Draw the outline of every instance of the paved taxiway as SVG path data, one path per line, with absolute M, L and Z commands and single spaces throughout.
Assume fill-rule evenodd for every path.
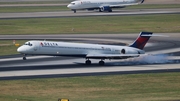
M 51 17 L 49 18 L 56 17 L 72 17 L 89 16 L 112 16 L 119 15 L 117 16 L 128 15 L 140 15 L 157 14 L 176 14 L 180 13 L 180 8 L 174 8 L 170 9 L 139 9 L 121 10 L 123 9 L 117 10 L 113 10 L 113 12 L 106 12 L 90 11 L 77 11 L 77 13 L 73 13 L 72 11 L 66 11 L 50 12 L 36 12 L 20 13 L 0 13 L 0 19 L 4 19 L 17 18 L 44 18 Z
M 0 79 L 20 79 L 24 78 L 59 77 L 79 76 L 86 75 L 97 75 L 114 74 L 118 74 L 141 73 L 145 73 L 152 72 L 150 73 L 161 72 L 180 72 L 180 43 L 179 36 L 180 38 L 180 33 L 160 33 L 164 35 L 168 35 L 171 37 L 152 37 L 149 41 L 149 43 L 145 49 L 147 53 L 154 54 L 168 53 L 166 55 L 148 56 L 144 56 L 140 58 L 131 59 L 123 60 L 111 60 L 113 61 L 106 60 L 106 66 L 98 66 L 98 60 L 92 60 L 93 65 L 89 66 L 83 64 L 85 60 L 81 58 L 61 57 L 42 56 L 28 57 L 28 61 L 23 61 L 21 56 L 19 55 L 15 57 L 11 56 L 7 58 L 2 56 L 0 59 Z M 111 34 L 113 35 L 106 34 L 102 34 L 80 35 L 57 35 L 45 36 L 48 40 L 56 38 L 56 41 L 59 37 L 59 41 L 85 42 L 92 43 L 98 43 L 122 45 L 123 42 L 127 43 L 131 43 L 136 38 L 138 34 Z M 36 38 L 42 39 L 41 36 L 31 35 L 31 39 L 38 39 Z M 26 35 L 20 35 L 22 36 L 17 38 L 23 38 L 28 39 L 30 37 Z M 172 59 L 168 59 L 169 55 L 174 56 L 176 57 Z M 10 35 L 9 40 L 16 37 Z M 8 37 L 7 35 L 1 35 L 0 37 L 4 37 Z

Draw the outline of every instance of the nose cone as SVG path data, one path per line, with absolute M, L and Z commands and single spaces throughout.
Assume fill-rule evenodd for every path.
M 70 4 L 66 6 L 68 7 L 69 9 L 71 5 Z
M 21 53 L 25 53 L 26 51 L 26 49 L 22 46 L 18 48 L 17 51 L 17 52 Z

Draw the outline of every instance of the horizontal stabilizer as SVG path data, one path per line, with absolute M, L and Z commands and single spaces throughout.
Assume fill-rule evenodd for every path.
M 151 37 L 155 36 L 166 37 L 170 37 L 166 35 L 162 35 L 154 34 L 153 35 L 151 34 L 147 35 L 140 35 L 143 36 L 147 36 Z

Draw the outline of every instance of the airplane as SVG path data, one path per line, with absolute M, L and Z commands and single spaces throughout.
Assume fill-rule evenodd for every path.
M 142 4 L 145 1 L 143 0 L 78 0 L 74 1 L 67 5 L 68 9 L 69 8 L 76 13 L 76 10 L 84 10 L 82 9 L 92 10 L 99 9 L 99 12 L 104 12 L 104 11 L 108 12 L 112 12 L 112 8 L 123 8 L 127 6 Z
M 89 59 L 100 59 L 99 64 L 99 65 L 103 65 L 105 64 L 104 60 L 107 59 L 125 59 L 129 58 L 138 57 L 143 54 L 145 54 L 145 52 L 143 49 L 146 44 L 153 33 L 151 32 L 140 32 L 139 36 L 137 38 L 131 45 L 127 46 L 110 45 L 96 44 L 79 43 L 65 42 L 50 41 L 46 41 L 34 40 L 25 42 L 25 44 L 19 47 L 17 50 L 19 53 L 23 54 L 23 60 L 26 60 L 26 55 L 40 55 L 57 56 L 61 56 L 80 57 L 85 58 L 86 61 L 85 62 L 86 65 L 90 65 L 91 64 L 91 60 Z

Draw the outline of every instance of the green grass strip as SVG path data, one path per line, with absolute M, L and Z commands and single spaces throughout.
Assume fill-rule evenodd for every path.
M 41 0 L 43 1 L 38 0 L 40 1 L 36 0 L 37 1 L 33 0 L 32 1 L 28 0 L 30 1 L 21 1 L 17 2 L 19 1 L 16 1 L 12 2 L 14 1 L 10 2 L 0 2 L 0 5 L 7 4 L 55 4 L 60 3 L 58 4 L 63 3 L 69 3 L 73 0 L 43 0 L 45 1 Z
M 17 48 L 20 46 L 15 46 L 15 44 L 13 42 L 14 40 L 0 40 L 0 56 L 7 55 L 20 54 L 17 52 Z M 17 44 L 23 45 L 26 41 L 29 41 L 27 40 L 15 40 L 16 43 Z
M 40 7 L 34 6 L 35 7 L 31 6 L 32 7 L 28 6 L 26 7 L 1 7 L 0 9 L 0 13 L 9 13 L 24 12 L 48 12 L 53 11 L 51 12 L 56 11 L 60 11 L 71 10 L 66 7 L 68 6 L 38 6 Z
M 100 33 L 106 34 L 115 33 L 136 33 L 142 31 L 163 32 L 168 33 L 173 32 L 171 33 L 180 32 L 180 15 L 178 14 L 166 15 L 160 14 L 162 15 L 146 15 L 126 16 L 109 16 L 89 17 L 84 17 L 64 18 L 41 18 L 21 19 L 1 19 L 0 22 L 0 34 L 8 35 L 9 34 L 67 34 L 80 33 L 84 34 L 89 33 L 95 33 L 93 34 Z
M 71 100 L 69 101 L 133 101 L 176 101 L 180 99 L 180 85 L 179 87 L 180 81 L 180 74 L 178 73 L 158 73 L 156 74 L 137 74 L 125 75 L 103 76 L 96 76 L 82 77 L 60 78 L 42 79 L 38 79 L 18 80 L 0 81 L 0 100 L 3 101 L 16 101 L 14 100 L 21 101 L 55 101 L 59 98 L 67 98 Z

